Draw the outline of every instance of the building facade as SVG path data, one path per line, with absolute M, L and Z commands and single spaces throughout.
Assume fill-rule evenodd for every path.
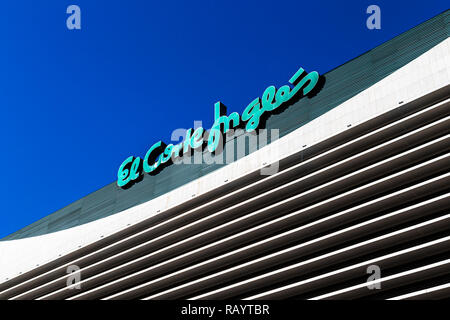
M 0 241 L 0 299 L 250 299 L 429 299 L 450 297 L 450 138 L 450 67 L 449 10 L 323 75 L 320 91 L 296 102 L 266 119 L 266 130 L 277 130 L 278 139 L 269 137 L 267 143 L 245 136 L 246 152 L 234 154 L 232 162 L 170 165 L 156 175 L 145 175 L 141 181 L 125 189 L 113 183 L 5 238 Z M 237 134 L 229 138 L 226 145 L 231 145 L 241 137 Z

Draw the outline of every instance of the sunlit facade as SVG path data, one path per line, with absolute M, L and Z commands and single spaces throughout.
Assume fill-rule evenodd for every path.
M 450 64 L 449 15 L 447 11 L 325 74 L 323 86 L 314 96 L 303 99 L 267 119 L 266 129 L 277 130 L 279 137 L 247 148 L 246 154 L 227 164 L 191 164 L 171 165 L 155 175 L 147 175 L 128 189 L 119 188 L 115 182 L 7 237 L 0 241 L 0 299 L 358 299 L 430 299 L 450 297 L 450 161 L 448 153 L 450 148 Z

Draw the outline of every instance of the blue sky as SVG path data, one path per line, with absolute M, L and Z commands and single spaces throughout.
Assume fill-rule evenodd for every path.
M 169 141 L 173 129 L 193 127 L 194 120 L 202 120 L 205 128 L 212 124 L 214 103 L 220 99 L 232 111 L 241 112 L 248 102 L 263 91 L 268 85 L 284 83 L 299 67 L 324 73 L 434 16 L 448 9 L 448 1 L 362 1 L 163 1 L 45 0 L 37 1 L 11 0 L 2 4 L 0 23 L 1 48 L 0 53 L 0 108 L 2 123 L 0 128 L 1 170 L 0 198 L 2 202 L 0 222 L 0 238 L 21 228 L 116 180 L 117 168 L 128 155 L 142 156 L 153 143 L 159 140 Z M 373 3 L 381 7 L 381 30 L 367 30 L 365 9 Z M 66 7 L 76 3 L 81 9 L 81 30 L 67 30 L 66 25 Z

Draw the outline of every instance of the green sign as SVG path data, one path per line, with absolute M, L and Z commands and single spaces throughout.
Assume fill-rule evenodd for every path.
M 220 101 L 215 103 L 214 108 L 214 122 L 209 132 L 200 127 L 195 130 L 191 129 L 187 130 L 184 141 L 175 145 L 171 144 L 167 145 L 162 141 L 157 142 L 149 148 L 144 158 L 130 156 L 119 166 L 117 185 L 123 188 L 127 188 L 144 174 L 156 174 L 165 166 L 171 163 L 171 159 L 181 157 L 192 150 L 203 148 L 205 144 L 209 152 L 216 152 L 223 134 L 236 127 L 245 127 L 245 132 L 252 132 L 257 129 L 265 112 L 271 112 L 290 101 L 292 102 L 294 97 L 302 97 L 310 93 L 316 86 L 319 80 L 319 74 L 315 71 L 307 73 L 301 67 L 291 78 L 288 85 L 284 85 L 278 89 L 274 86 L 270 86 L 266 88 L 261 97 L 255 98 L 244 110 L 240 116 L 236 111 L 227 116 L 225 107 Z

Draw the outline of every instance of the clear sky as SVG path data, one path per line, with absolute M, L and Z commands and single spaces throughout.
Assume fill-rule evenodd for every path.
M 193 127 L 194 120 L 201 120 L 207 129 L 212 123 L 214 102 L 222 100 L 230 111 L 241 112 L 251 99 L 260 95 L 267 86 L 284 84 L 299 67 L 324 73 L 448 9 L 448 0 L 408 1 L 366 1 L 362 0 L 346 1 L 246 1 L 220 1 L 70 0 L 11 0 L 2 2 L 0 24 L 0 108 L 2 124 L 0 128 L 1 172 L 0 197 L 1 201 L 0 238 L 21 228 L 116 180 L 117 168 L 128 155 L 143 156 L 150 145 L 159 140 L 169 141 L 173 129 Z M 381 9 L 381 30 L 367 30 L 366 25 L 366 7 L 376 3 Z M 76 3 L 81 9 L 81 30 L 68 30 L 66 26 L 66 7 Z

